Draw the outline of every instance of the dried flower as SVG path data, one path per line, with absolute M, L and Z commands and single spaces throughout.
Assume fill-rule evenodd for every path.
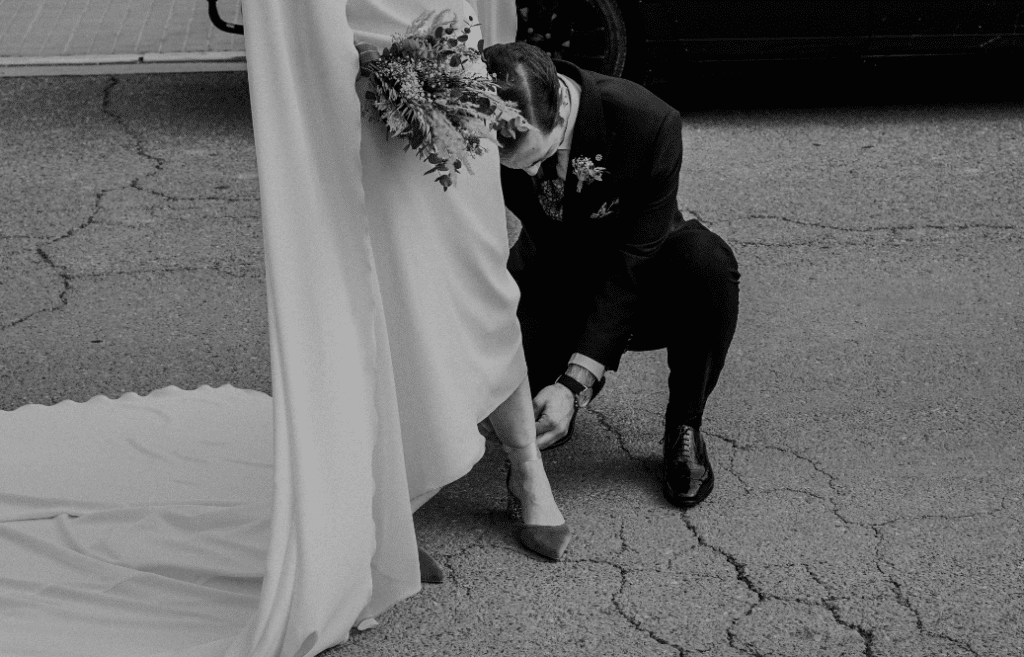
M 474 24 L 457 27 L 454 11 L 445 10 L 440 12 L 426 12 L 415 20 L 404 35 L 396 35 L 391 46 L 385 49 L 379 58 L 363 65 L 369 76 L 370 88 L 365 95 L 374 110 L 369 115 L 386 126 L 389 137 L 405 138 L 405 150 L 414 149 L 418 157 L 432 165 L 425 175 L 438 173 L 436 180 L 445 191 L 455 183 L 455 178 L 463 168 L 472 173 L 467 160 L 485 152 L 480 140 L 491 138 L 492 130 L 510 137 L 529 128 L 515 104 L 500 99 L 495 81 L 485 73 L 471 70 L 470 66 L 481 60 L 480 43 L 476 49 L 467 45 Z

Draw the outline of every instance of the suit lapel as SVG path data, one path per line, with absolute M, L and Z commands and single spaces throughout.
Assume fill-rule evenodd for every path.
M 614 174 L 613 164 L 609 159 L 602 100 L 594 80 L 590 74 L 567 62 L 557 60 L 556 67 L 559 72 L 575 80 L 581 86 L 580 105 L 574 130 L 563 200 L 563 221 L 572 222 L 588 218 L 611 188 L 610 179 Z M 589 158 L 594 165 L 606 168 L 602 181 L 580 182 L 577 178 L 574 163 L 580 158 Z M 601 161 L 595 161 L 596 156 L 601 156 Z

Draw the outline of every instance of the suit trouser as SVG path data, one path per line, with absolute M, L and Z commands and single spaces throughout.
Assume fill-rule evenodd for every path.
M 739 277 L 738 264 L 732 251 L 723 239 L 694 219 L 683 223 L 671 233 L 640 279 L 641 297 L 633 323 L 633 332 L 627 347 L 627 351 L 645 351 L 667 348 L 669 370 L 669 402 L 666 414 L 666 425 L 687 424 L 700 427 L 706 402 L 718 382 L 737 323 Z M 564 372 L 569 358 L 575 349 L 576 336 L 557 331 L 560 299 L 524 288 L 519 311 L 531 388 L 534 395 Z

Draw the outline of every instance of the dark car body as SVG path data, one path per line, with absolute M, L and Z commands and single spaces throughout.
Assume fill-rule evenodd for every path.
M 735 0 L 655 0 L 638 3 L 643 27 L 637 32 L 648 68 L 646 78 L 662 78 L 681 61 L 703 61 L 826 58 L 866 58 L 892 56 L 940 56 L 1020 53 L 1024 45 L 1024 2 L 1013 0 L 876 0 L 865 2 L 834 0 L 777 0 L 770 2 Z
M 516 0 L 519 17 L 517 37 L 588 69 L 650 83 L 673 81 L 691 64 L 764 61 L 825 60 L 866 61 L 885 58 L 974 58 L 998 62 L 1011 76 L 1006 82 L 1015 86 L 1024 65 L 1024 0 Z M 242 34 L 243 26 L 224 22 L 217 13 L 217 0 L 208 0 L 211 21 L 222 30 Z M 504 2 L 510 0 L 478 0 L 482 2 Z
M 583 66 L 647 81 L 666 79 L 688 63 L 782 60 L 865 59 L 886 57 L 993 56 L 1019 57 L 1024 51 L 1024 0 L 632 0 L 517 0 L 520 11 L 520 37 Z

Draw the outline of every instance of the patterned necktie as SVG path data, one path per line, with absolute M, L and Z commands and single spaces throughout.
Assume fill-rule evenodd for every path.
M 562 221 L 562 202 L 564 194 L 564 181 L 558 175 L 557 170 L 558 158 L 557 153 L 543 162 L 538 173 L 539 187 L 539 200 L 542 208 L 549 217 L 556 221 Z

